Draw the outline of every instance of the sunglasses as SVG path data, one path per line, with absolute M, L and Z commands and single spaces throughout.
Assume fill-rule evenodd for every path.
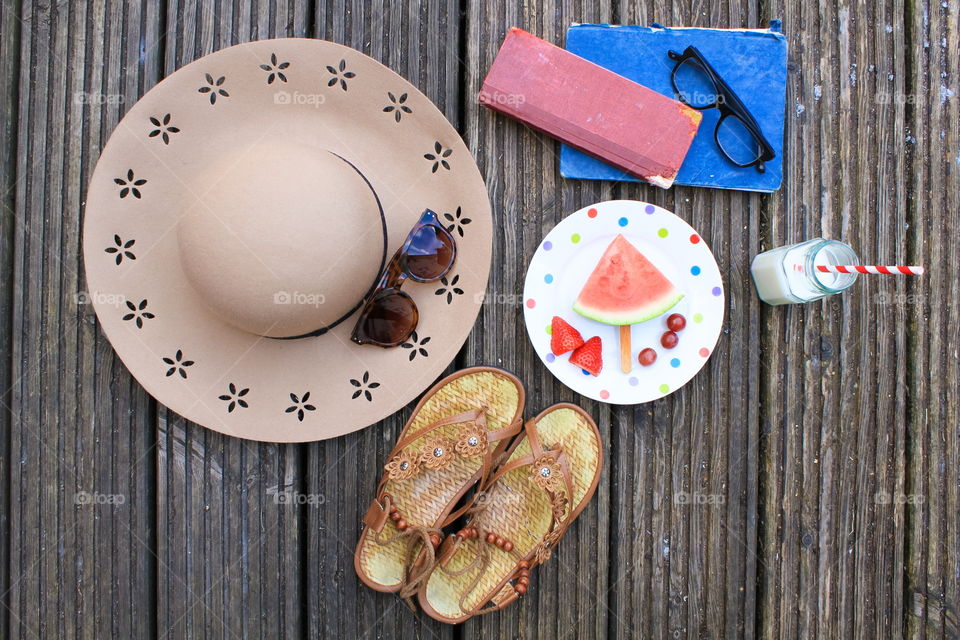
M 377 285 L 365 302 L 351 337 L 357 344 L 373 344 L 386 348 L 398 346 L 407 340 L 418 326 L 419 314 L 416 304 L 410 296 L 400 289 L 408 278 L 416 282 L 427 283 L 439 280 L 450 271 L 456 258 L 456 244 L 452 235 L 440 222 L 435 212 L 427 209 L 410 232 L 403 244 L 383 270 Z
M 670 58 L 676 62 L 671 74 L 671 85 L 679 101 L 697 110 L 717 108 L 721 114 L 714 132 L 715 143 L 728 161 L 741 168 L 753 166 L 761 173 L 765 171 L 764 163 L 774 158 L 776 154 L 753 116 L 733 90 L 707 61 L 696 47 L 688 46 L 682 54 L 672 51 L 667 52 Z

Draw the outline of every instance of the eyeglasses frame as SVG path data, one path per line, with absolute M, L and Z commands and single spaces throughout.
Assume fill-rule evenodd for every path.
M 763 173 L 765 169 L 765 163 L 775 158 L 776 154 L 772 146 L 766 138 L 756 120 L 736 93 L 718 73 L 695 46 L 690 45 L 681 53 L 672 50 L 668 51 L 668 57 L 676 62 L 670 77 L 671 85 L 678 100 L 688 106 L 700 111 L 717 108 L 721 114 L 714 131 L 714 141 L 726 159 L 733 164 L 741 168 L 756 166 L 758 172 Z M 760 148 L 760 153 L 756 159 L 748 163 L 741 163 L 731 157 L 719 140 L 719 130 L 724 120 L 731 115 L 739 120 L 746 128 Z M 690 104 L 679 90 L 676 81 L 676 73 L 687 60 L 693 60 L 708 77 L 714 86 L 716 98 L 712 104 L 700 106 Z

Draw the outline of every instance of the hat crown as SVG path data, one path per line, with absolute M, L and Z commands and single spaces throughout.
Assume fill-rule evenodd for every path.
M 213 313 L 243 331 L 274 338 L 304 335 L 335 324 L 356 309 L 379 273 L 385 250 L 384 223 L 378 198 L 364 176 L 350 162 L 331 152 L 295 142 L 261 141 L 237 154 L 224 157 L 199 174 L 192 189 L 195 196 L 178 223 L 181 264 L 190 283 Z

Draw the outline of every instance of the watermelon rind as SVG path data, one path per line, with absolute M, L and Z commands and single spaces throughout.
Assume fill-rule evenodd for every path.
M 590 319 L 609 325 L 627 325 L 641 323 L 659 317 L 675 306 L 684 296 L 683 292 L 675 291 L 676 295 L 653 301 L 628 313 L 618 313 L 605 311 L 575 302 L 573 306 L 574 311 Z

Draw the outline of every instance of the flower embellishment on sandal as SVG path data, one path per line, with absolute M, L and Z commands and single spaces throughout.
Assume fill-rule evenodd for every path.
M 531 478 L 536 485 L 547 491 L 554 491 L 562 486 L 562 479 L 560 465 L 554 455 L 545 453 L 536 458 L 531 468 Z
M 567 512 L 567 509 L 569 502 L 564 492 L 559 492 L 555 494 L 551 504 L 553 518 L 559 522 L 563 520 Z
M 474 423 L 463 429 L 459 439 L 455 446 L 455 450 L 461 457 L 468 458 L 482 455 L 486 452 L 487 436 L 487 431 L 483 426 Z
M 559 540 L 562 534 L 556 528 L 546 534 L 542 540 L 536 545 L 533 551 L 533 555 L 537 564 L 542 564 L 549 560 L 551 556 L 553 547 Z
M 420 461 L 420 455 L 414 455 L 408 452 L 402 452 L 395 456 L 385 465 L 384 469 L 388 474 L 390 479 L 395 481 L 404 480 L 412 477 L 419 471 Z
M 445 467 L 452 461 L 454 453 L 454 446 L 449 439 L 443 436 L 433 436 L 428 438 L 419 448 L 421 455 L 421 461 L 424 466 L 430 469 L 439 469 Z

